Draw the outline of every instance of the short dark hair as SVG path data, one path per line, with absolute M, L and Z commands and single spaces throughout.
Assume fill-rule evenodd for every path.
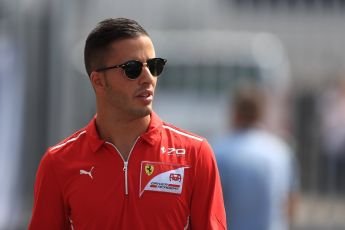
M 110 18 L 102 21 L 91 31 L 86 40 L 84 51 L 84 60 L 87 73 L 90 77 L 92 71 L 96 68 L 100 68 L 104 61 L 107 54 L 107 49 L 111 43 L 124 39 L 133 38 L 138 37 L 142 35 L 149 36 L 143 27 L 137 22 L 133 20 L 125 18 L 118 18 L 114 19 Z
M 234 113 L 237 119 L 234 125 L 238 128 L 245 129 L 250 127 L 254 125 L 261 119 L 262 115 L 264 109 L 265 101 L 264 91 L 259 87 L 254 87 L 243 87 L 235 91 L 232 102 L 233 113 Z

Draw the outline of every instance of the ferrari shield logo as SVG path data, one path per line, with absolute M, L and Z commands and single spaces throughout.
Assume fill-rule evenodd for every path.
M 152 174 L 154 170 L 154 166 L 149 164 L 145 166 L 145 171 L 148 176 L 152 175 Z
M 184 165 L 179 164 L 164 162 L 158 162 L 142 161 L 141 163 L 140 172 L 139 197 L 143 195 L 145 191 L 150 192 L 163 192 L 175 194 L 182 194 L 184 175 L 185 177 L 185 170 L 191 167 Z

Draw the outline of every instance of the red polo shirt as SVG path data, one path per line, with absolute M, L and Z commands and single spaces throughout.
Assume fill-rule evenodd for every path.
M 35 186 L 33 213 L 29 230 L 93 229 L 97 230 L 116 229 L 180 229 L 226 229 L 226 222 L 221 185 L 217 167 L 213 153 L 208 143 L 205 139 L 172 126 L 161 121 L 153 112 L 148 130 L 137 139 L 126 162 L 113 144 L 101 140 L 97 132 L 94 119 L 83 129 L 77 132 L 57 145 L 50 147 L 43 157 L 38 170 Z

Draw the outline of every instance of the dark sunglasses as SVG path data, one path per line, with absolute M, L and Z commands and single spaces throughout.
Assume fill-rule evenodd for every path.
M 142 67 L 145 65 L 149 67 L 150 73 L 154 76 L 159 76 L 162 72 L 167 61 L 166 59 L 160 58 L 155 58 L 151 59 L 148 59 L 145 64 L 137 60 L 131 60 L 119 65 L 118 65 L 107 67 L 96 69 L 96 72 L 106 71 L 107 70 L 115 68 L 121 68 L 124 70 L 125 74 L 129 79 L 133 80 L 139 77 L 140 73 L 141 75 Z

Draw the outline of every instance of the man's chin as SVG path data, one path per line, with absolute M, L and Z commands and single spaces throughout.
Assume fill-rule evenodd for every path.
M 147 108 L 138 109 L 134 111 L 133 110 L 133 114 L 132 112 L 134 118 L 137 119 L 143 118 L 150 115 L 152 112 L 152 108 L 150 107 L 145 107 Z

